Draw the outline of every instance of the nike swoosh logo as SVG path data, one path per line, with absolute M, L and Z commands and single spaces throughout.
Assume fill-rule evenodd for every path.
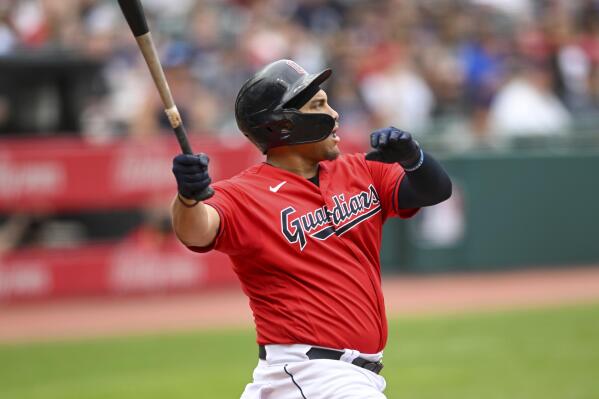
M 287 182 L 285 181 L 284 181 L 273 187 L 271 186 L 269 186 L 270 191 L 274 193 L 278 192 L 278 190 Z

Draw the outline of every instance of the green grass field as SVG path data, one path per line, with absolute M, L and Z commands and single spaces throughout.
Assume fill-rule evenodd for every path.
M 401 318 L 391 322 L 383 374 L 388 382 L 387 394 L 388 398 L 433 399 L 524 399 L 599 399 L 599 305 L 540 310 L 418 318 Z M 56 343 L 0 346 L 0 398 L 8 399 L 167 398 L 238 398 L 257 361 L 257 352 L 252 331 L 207 332 Z

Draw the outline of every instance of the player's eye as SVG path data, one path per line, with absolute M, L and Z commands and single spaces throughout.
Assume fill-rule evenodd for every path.
M 315 102 L 314 102 L 311 107 L 313 109 L 317 109 L 322 107 L 324 103 L 324 101 L 320 100 Z

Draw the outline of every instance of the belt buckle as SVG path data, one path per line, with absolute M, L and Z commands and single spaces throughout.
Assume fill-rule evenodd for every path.
M 368 362 L 361 366 L 364 368 L 378 375 L 383 368 L 384 367 L 382 362 L 378 361 L 380 362 Z

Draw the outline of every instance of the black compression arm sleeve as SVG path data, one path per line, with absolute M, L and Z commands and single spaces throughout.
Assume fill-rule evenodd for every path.
M 400 185 L 398 192 L 398 204 L 399 208 L 416 208 L 426 206 L 434 205 L 446 200 L 451 196 L 452 188 L 452 184 L 450 178 L 440 164 L 431 156 L 427 153 L 423 153 L 424 161 L 420 167 L 414 171 L 406 173 Z

